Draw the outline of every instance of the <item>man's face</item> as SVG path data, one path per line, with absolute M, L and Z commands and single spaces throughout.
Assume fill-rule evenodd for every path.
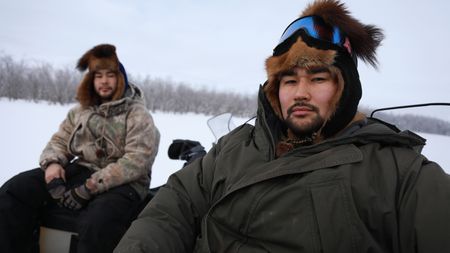
M 330 72 L 327 68 L 312 68 L 307 70 L 304 68 L 296 67 L 292 71 L 285 74 L 281 77 L 279 88 L 279 98 L 281 109 L 285 122 L 295 135 L 300 136 L 306 136 L 315 132 L 321 128 L 326 120 L 333 114 L 334 107 L 331 102 L 337 91 L 337 84 L 334 80 Z
M 94 75 L 94 85 L 96 93 L 101 97 L 102 101 L 109 101 L 115 93 L 117 88 L 117 74 L 113 71 L 106 69 L 102 69 L 97 71 L 96 71 Z

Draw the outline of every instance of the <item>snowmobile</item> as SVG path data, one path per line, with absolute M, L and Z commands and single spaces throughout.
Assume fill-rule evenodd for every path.
M 56 212 L 50 213 L 44 218 L 39 232 L 40 236 L 39 244 L 41 253 L 71 253 L 76 252 L 77 236 L 75 232 L 75 218 L 60 215 Z M 175 139 L 169 147 L 168 152 L 169 159 L 181 160 L 185 161 L 182 167 L 187 165 L 196 159 L 204 156 L 206 152 L 200 142 L 186 139 Z M 232 130 L 236 127 L 233 122 L 231 113 L 224 113 L 213 117 L 207 121 L 208 126 L 215 137 L 213 144 L 217 142 L 219 138 Z M 430 103 L 423 104 L 399 106 L 382 108 L 374 110 L 370 113 L 370 118 L 377 119 L 373 116 L 376 112 L 408 108 L 430 106 L 450 106 L 450 103 Z M 161 186 L 148 189 L 148 194 L 139 211 L 136 215 L 140 212 L 153 197 Z M 392 127 L 398 130 L 393 124 Z M 252 118 L 246 123 L 253 119 Z
M 45 215 L 42 219 L 40 228 L 35 232 L 39 242 L 36 246 L 36 252 L 45 253 L 73 253 L 77 251 L 78 236 L 76 232 L 76 215 L 70 215 L 59 208 L 48 208 Z M 198 158 L 203 157 L 206 153 L 205 149 L 200 142 L 187 139 L 174 139 L 168 149 L 168 157 L 171 159 L 185 161 L 182 167 L 186 166 Z M 208 119 L 207 124 L 215 138 L 214 145 L 220 137 L 236 128 L 232 121 L 232 113 L 223 113 Z M 135 217 L 137 216 L 153 197 L 161 186 L 149 188 L 146 198 L 136 212 Z

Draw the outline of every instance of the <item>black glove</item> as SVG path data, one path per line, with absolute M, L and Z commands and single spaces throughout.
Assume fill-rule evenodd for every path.
M 63 198 L 63 203 L 62 201 L 63 206 L 69 209 L 76 210 L 78 210 L 82 208 L 87 205 L 87 204 L 92 197 L 92 195 L 89 190 L 86 186 L 85 184 L 82 185 L 71 189 L 65 192 Z
M 61 178 L 53 178 L 46 186 L 47 190 L 53 199 L 59 203 L 61 203 L 63 199 L 64 193 L 66 192 L 66 188 L 64 180 Z

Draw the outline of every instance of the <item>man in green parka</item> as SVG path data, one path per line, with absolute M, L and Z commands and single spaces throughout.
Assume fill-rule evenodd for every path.
M 134 222 L 115 249 L 115 253 L 152 252 L 394 252 L 450 252 L 450 177 L 437 165 L 418 152 L 425 143 L 424 139 L 408 131 L 401 132 L 392 125 L 365 116 L 357 110 L 362 91 L 357 68 L 357 58 L 376 66 L 376 49 L 383 38 L 382 30 L 374 26 L 362 24 L 351 16 L 343 4 L 334 0 L 318 0 L 306 8 L 300 16 L 287 27 L 273 53 L 266 61 L 268 80 L 260 89 L 258 111 L 255 126 L 244 124 L 220 139 L 207 155 L 174 174 Z

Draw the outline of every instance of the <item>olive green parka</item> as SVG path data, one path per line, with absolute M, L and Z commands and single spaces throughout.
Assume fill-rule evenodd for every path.
M 450 178 L 437 164 L 428 160 L 417 151 L 426 143 L 424 139 L 408 131 L 401 132 L 391 125 L 372 119 L 353 123 L 337 136 L 314 145 L 297 148 L 278 158 L 275 157 L 275 146 L 281 135 L 280 125 L 261 91 L 258 116 L 254 127 L 247 124 L 239 127 L 218 141 L 206 156 L 172 175 L 150 203 L 133 223 L 114 252 L 118 253 L 153 252 L 335 252 L 395 252 L 412 253 L 450 252 Z

